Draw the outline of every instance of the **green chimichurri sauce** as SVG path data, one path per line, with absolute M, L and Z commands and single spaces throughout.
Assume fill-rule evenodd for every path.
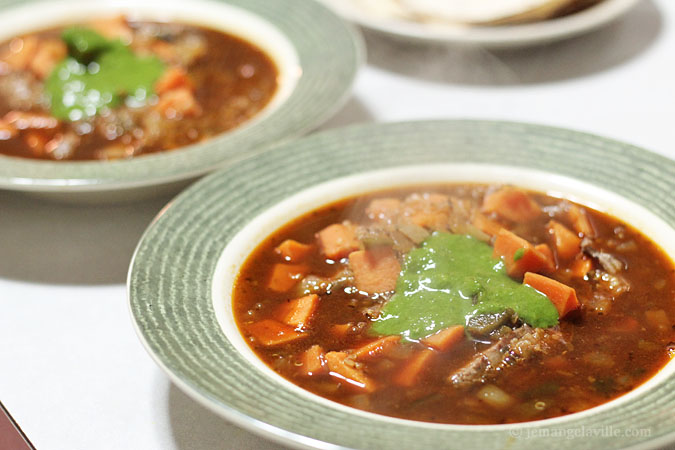
M 481 314 L 500 313 L 509 308 L 516 312 L 522 321 L 535 327 L 550 327 L 558 324 L 558 312 L 546 296 L 537 291 L 510 278 L 506 273 L 502 261 L 492 258 L 492 247 L 469 236 L 436 232 L 426 239 L 420 248 L 414 249 L 407 255 L 404 267 L 397 281 L 395 293 L 383 308 L 380 317 L 372 326 L 373 333 L 385 335 L 399 334 L 408 339 L 414 340 L 422 338 L 451 325 L 465 325 L 468 318 Z
M 153 86 L 165 69 L 164 64 L 155 56 L 141 57 L 134 54 L 129 47 L 119 40 L 108 40 L 91 29 L 79 27 L 65 29 L 61 36 L 69 48 L 69 55 L 57 65 L 45 82 L 45 89 L 51 100 L 51 112 L 56 118 L 73 121 L 92 117 L 105 108 L 112 108 L 124 101 L 130 106 L 142 106 L 150 96 L 154 94 Z

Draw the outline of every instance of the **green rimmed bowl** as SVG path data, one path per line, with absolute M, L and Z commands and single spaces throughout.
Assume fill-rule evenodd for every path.
M 0 188 L 35 193 L 51 198 L 71 200 L 119 200 L 139 197 L 183 185 L 189 180 L 308 131 L 330 117 L 347 100 L 355 76 L 364 59 L 364 48 L 361 38 L 352 28 L 326 8 L 314 1 L 294 0 L 271 2 L 264 0 L 199 0 L 187 2 L 176 0 L 112 0 L 77 0 L 43 1 L 0 0 L 0 19 L 5 25 L 0 32 L 0 41 L 21 33 L 87 19 L 93 16 L 106 16 L 124 13 L 137 18 L 165 21 L 172 20 L 208 26 L 243 37 L 264 49 L 277 64 L 280 73 L 278 91 L 267 107 L 253 119 L 239 127 L 209 140 L 175 150 L 142 156 L 134 159 L 117 161 L 52 162 L 0 156 Z
M 128 282 L 130 307 L 140 338 L 152 356 L 180 388 L 204 405 L 238 425 L 295 447 L 391 449 L 408 448 L 548 448 L 553 440 L 557 449 L 652 447 L 675 440 L 675 365 L 671 362 L 650 381 L 619 399 L 583 412 L 544 421 L 510 425 L 478 426 L 440 425 L 401 420 L 354 410 L 312 395 L 282 379 L 261 364 L 243 344 L 228 310 L 230 279 L 249 248 L 272 227 L 281 227 L 287 219 L 314 207 L 317 201 L 326 202 L 369 189 L 426 181 L 480 181 L 513 182 L 528 187 L 569 193 L 573 198 L 615 214 L 641 229 L 675 257 L 675 161 L 629 145 L 587 134 L 536 125 L 480 121 L 435 121 L 359 126 L 317 134 L 263 153 L 203 179 L 176 198 L 145 232 L 132 262 Z

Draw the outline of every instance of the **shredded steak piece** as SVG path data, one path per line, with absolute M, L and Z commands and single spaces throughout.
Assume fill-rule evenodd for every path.
M 625 269 L 625 263 L 618 258 L 607 252 L 597 250 L 592 246 L 593 242 L 592 239 L 584 238 L 581 243 L 582 251 L 598 261 L 605 271 L 610 274 L 614 275 Z
M 371 224 L 367 226 L 359 226 L 355 228 L 357 239 L 364 244 L 366 248 L 375 247 L 385 245 L 390 245 L 398 253 L 401 258 L 415 246 L 415 243 L 406 235 L 400 231 L 397 226 L 382 224 Z
M 468 387 L 477 383 L 482 383 L 492 378 L 508 367 L 531 358 L 539 354 L 549 354 L 558 351 L 567 344 L 558 328 L 549 329 L 535 328 L 525 325 L 501 338 L 494 344 L 482 352 L 476 354 L 467 364 L 450 375 L 447 380 L 456 387 Z

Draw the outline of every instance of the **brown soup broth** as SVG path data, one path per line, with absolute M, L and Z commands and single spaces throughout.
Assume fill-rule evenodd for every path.
M 630 391 L 649 379 L 667 363 L 674 351 L 675 269 L 672 261 L 660 248 L 637 230 L 615 218 L 586 207 L 582 207 L 596 232 L 592 242 L 593 251 L 611 254 L 624 265 L 618 274 L 626 290 L 618 294 L 616 285 L 608 289 L 608 276 L 596 260 L 587 276 L 576 278 L 569 276 L 570 263 L 558 262 L 556 271 L 551 276 L 575 289 L 581 305 L 577 313 L 560 320 L 559 330 L 568 345 L 563 352 L 541 353 L 517 361 L 489 379 L 459 389 L 448 382 L 447 376 L 495 343 L 495 336 L 483 341 L 466 338 L 447 351 L 436 351 L 412 385 L 404 387 L 396 384 L 397 376 L 411 359 L 429 348 L 420 342 L 402 342 L 378 356 L 352 364 L 378 387 L 370 393 L 327 370 L 308 376 L 304 367 L 303 353 L 317 344 L 324 353 L 343 352 L 349 355 L 376 338 L 369 333 L 372 309 L 381 305 L 391 293 L 367 294 L 343 285 L 319 296 L 318 305 L 300 338 L 280 345 L 266 345 L 257 337 L 251 326 L 265 319 L 283 321 L 283 306 L 303 294 L 298 288 L 302 281 L 284 293 L 267 288 L 274 265 L 285 262 L 275 249 L 288 238 L 313 247 L 302 263 L 307 269 L 304 276 L 333 277 L 348 267 L 348 258 L 330 260 L 320 251 L 316 234 L 330 225 L 348 220 L 354 224 L 373 223 L 364 211 L 372 199 L 395 198 L 402 201 L 416 192 L 434 192 L 452 198 L 455 212 L 460 204 L 469 211 L 480 211 L 484 195 L 496 188 L 478 185 L 435 185 L 387 191 L 353 198 L 325 206 L 302 216 L 281 228 L 260 244 L 242 266 L 233 290 L 233 312 L 241 332 L 254 352 L 273 370 L 288 380 L 313 393 L 345 405 L 384 415 L 420 421 L 457 424 L 498 424 L 539 420 L 573 413 L 599 405 Z M 551 242 L 543 226 L 552 219 L 572 228 L 567 212 L 572 202 L 529 191 L 529 196 L 542 208 L 541 216 L 526 224 L 515 224 L 494 214 L 487 214 L 491 219 L 535 244 Z M 509 400 L 505 405 L 495 405 L 485 399 L 484 389 L 487 384 L 505 393 Z M 349 329 L 341 334 L 335 334 L 336 326 L 346 325 Z
M 0 43 L 0 153 L 20 157 L 53 160 L 96 160 L 123 159 L 181 147 L 205 140 L 241 125 L 259 113 L 268 103 L 277 90 L 278 70 L 273 60 L 263 51 L 251 43 L 233 35 L 200 26 L 173 23 L 133 22 L 121 18 L 103 20 L 103 25 L 91 25 L 95 32 L 113 27 L 111 39 L 120 27 L 134 54 L 157 56 L 167 67 L 166 71 L 177 70 L 184 74 L 183 85 L 169 86 L 168 91 L 154 94 L 145 105 L 131 107 L 124 104 L 85 120 L 74 121 L 60 120 L 53 124 L 12 130 L 12 135 L 2 132 L 11 126 L 15 112 L 49 118 L 49 99 L 44 89 L 44 76 L 38 76 L 31 66 L 23 67 L 21 63 L 12 65 L 3 62 L 19 42 L 27 49 L 27 42 L 36 42 L 36 53 L 47 42 L 59 42 L 64 26 L 34 33 Z

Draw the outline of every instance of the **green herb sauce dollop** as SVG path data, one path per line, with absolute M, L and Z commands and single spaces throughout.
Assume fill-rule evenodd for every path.
M 395 293 L 382 309 L 380 317 L 373 323 L 372 330 L 375 334 L 388 335 L 398 334 L 409 340 L 417 340 L 452 325 L 465 325 L 469 318 L 476 315 L 500 313 L 509 308 L 516 312 L 522 321 L 534 327 L 550 327 L 558 324 L 558 312 L 546 296 L 532 288 L 515 281 L 506 274 L 503 262 L 492 257 L 492 248 L 487 244 L 469 236 L 437 232 L 426 239 L 420 247 L 413 250 L 407 255 L 403 270 L 397 281 Z
M 56 66 L 45 82 L 45 89 L 51 100 L 51 112 L 57 119 L 73 121 L 92 117 L 105 108 L 113 108 L 124 102 L 130 106 L 142 106 L 154 94 L 153 85 L 165 70 L 165 64 L 154 56 L 141 57 L 133 53 L 131 49 L 120 40 L 108 40 L 93 30 L 81 27 L 71 27 L 63 30 L 62 37 L 68 47 L 68 56 Z

